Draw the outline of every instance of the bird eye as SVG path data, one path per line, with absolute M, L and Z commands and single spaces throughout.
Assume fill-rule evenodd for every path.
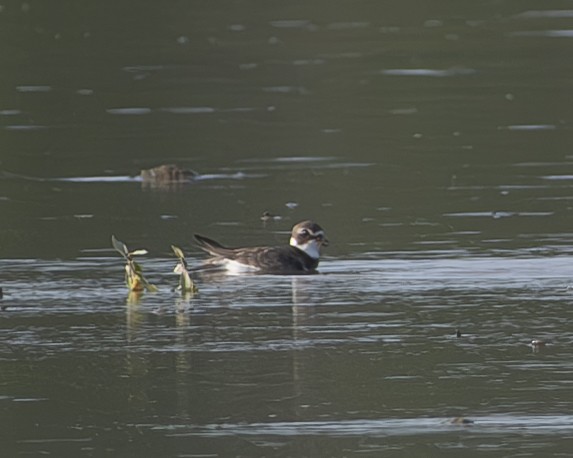
M 300 231 L 300 235 L 306 236 L 310 234 L 309 233 L 307 229 L 303 229 Z

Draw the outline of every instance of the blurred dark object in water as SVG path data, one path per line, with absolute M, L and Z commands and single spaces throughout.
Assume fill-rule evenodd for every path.
M 545 348 L 546 344 L 546 342 L 538 339 L 532 339 L 530 345 L 534 353 L 540 352 L 541 350 Z
M 461 338 L 462 336 L 462 334 L 460 330 L 458 329 L 456 329 L 456 336 L 457 338 Z
M 466 418 L 460 417 L 456 417 L 449 421 L 450 424 L 459 425 L 467 425 L 474 424 L 474 421 Z
M 282 219 L 282 217 L 277 215 L 274 215 L 268 211 L 264 211 L 260 217 L 261 221 L 266 222 L 273 221 L 277 221 Z
M 189 169 L 182 169 L 173 164 L 166 164 L 148 169 L 142 169 L 140 175 L 142 179 L 142 186 L 145 188 L 149 188 L 165 190 L 176 190 L 184 184 L 192 182 L 198 175 L 198 173 Z
M 3 290 L 0 286 L 0 299 L 4 298 L 3 297 Z M 0 308 L 0 310 L 4 311 L 5 309 L 6 311 L 7 307 L 6 305 L 2 305 Z

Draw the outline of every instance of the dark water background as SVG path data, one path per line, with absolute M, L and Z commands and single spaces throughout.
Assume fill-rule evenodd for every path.
M 140 456 L 221 457 L 448 456 L 481 457 L 568 456 L 573 442 L 571 283 L 573 156 L 572 148 L 573 4 L 569 1 L 178 1 L 38 1 L 0 3 L 0 286 L 4 291 L 0 321 L 0 436 L 5 456 Z M 292 224 L 310 217 L 326 228 L 331 243 L 316 277 L 197 277 L 200 293 L 190 299 L 176 292 L 170 244 L 182 247 L 195 267 L 203 257 L 192 244 L 192 234 L 199 231 L 232 245 L 285 244 Z M 150 250 L 141 262 L 160 292 L 133 299 L 122 284 L 122 260 L 110 249 L 112 233 L 132 247 Z M 172 162 L 200 173 L 197 182 L 165 189 L 144 187 L 137 178 L 140 169 Z M 265 209 L 282 218 L 264 224 L 259 218 Z M 471 425 L 451 425 L 448 420 L 460 416 L 476 421 Z M 548 342 L 537 349 L 528 345 L 533 338 Z

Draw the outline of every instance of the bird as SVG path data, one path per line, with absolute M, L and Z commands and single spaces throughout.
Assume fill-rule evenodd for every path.
M 228 273 L 236 274 L 247 273 L 278 274 L 310 274 L 315 273 L 319 263 L 321 248 L 329 244 L 325 232 L 319 224 L 309 220 L 305 220 L 295 225 L 292 229 L 289 245 L 283 246 L 238 247 L 234 248 L 224 246 L 218 242 L 198 234 L 194 234 L 198 247 L 213 257 L 207 263 L 225 268 Z

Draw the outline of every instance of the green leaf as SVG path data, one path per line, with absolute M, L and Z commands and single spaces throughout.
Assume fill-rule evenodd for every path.
M 126 260 L 125 269 L 125 281 L 129 290 L 133 292 L 139 292 L 146 290 L 150 292 L 154 292 L 158 291 L 157 287 L 149 283 L 142 274 L 142 267 L 132 259 L 132 256 L 137 255 L 143 255 L 148 253 L 147 250 L 142 249 L 136 250 L 130 253 L 126 245 L 117 239 L 112 234 L 112 244 L 115 250 L 119 252 Z
M 134 261 L 131 261 L 127 264 L 129 265 L 131 270 L 137 274 L 141 274 L 143 269 L 142 268 L 138 263 Z

